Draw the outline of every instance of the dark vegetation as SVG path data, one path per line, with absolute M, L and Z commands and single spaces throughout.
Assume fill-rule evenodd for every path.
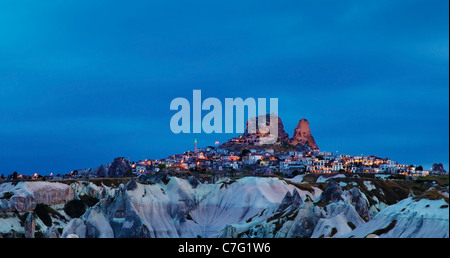
M 434 189 L 427 191 L 423 193 L 420 195 L 414 197 L 415 200 L 427 199 L 431 200 L 435 200 L 444 199 L 448 204 L 449 202 L 449 198 L 443 195 L 436 190 Z
M 95 197 L 87 195 L 82 195 L 81 197 L 80 195 L 80 200 L 76 200 L 76 199 L 70 201 L 65 204 L 64 209 L 67 215 L 68 215 L 72 218 L 78 218 L 82 216 L 86 211 L 87 208 L 95 206 L 99 201 L 99 199 Z
M 241 238 L 245 235 L 247 235 L 248 236 L 250 232 L 250 230 L 248 230 L 237 234 L 237 238 Z
M 85 204 L 87 205 L 85 206 L 91 207 L 95 206 L 99 201 L 99 199 L 95 197 L 88 195 L 82 195 L 81 197 L 80 195 L 80 200 Z
M 380 229 L 377 230 L 370 234 L 374 234 L 378 236 L 379 236 L 383 234 L 387 233 L 394 228 L 397 222 L 397 220 L 393 220 L 387 227 Z
M 449 176 L 447 175 L 442 175 L 438 176 L 434 175 L 429 175 L 431 176 L 419 177 L 416 180 L 416 181 L 423 184 L 436 184 L 442 187 L 446 187 L 449 186 Z
M 353 223 L 349 221 L 348 223 L 347 223 L 349 227 L 353 230 L 357 227 L 353 224 Z
M 186 216 L 186 220 L 190 220 L 193 221 L 193 219 L 189 213 L 188 213 L 184 216 Z
M 78 218 L 82 216 L 86 211 L 86 204 L 82 202 L 84 201 L 74 199 L 70 201 L 65 204 L 64 209 L 65 213 L 71 217 L 72 218 Z
M 283 180 L 287 183 L 293 185 L 296 187 L 301 190 L 307 191 L 311 193 L 314 193 L 315 192 L 313 187 L 309 184 L 303 184 L 297 183 L 284 179 Z
M 285 215 L 287 220 L 289 221 L 293 221 L 297 216 L 299 212 L 299 209 L 295 209 L 297 210 L 292 210 Z
M 44 234 L 42 232 L 38 231 L 36 231 L 34 235 L 36 239 L 37 238 L 45 238 Z
M 283 226 L 286 221 L 292 221 L 297 217 L 299 210 L 300 209 L 294 209 L 287 212 L 280 212 L 275 214 L 267 220 L 267 223 L 274 221 L 275 228 L 275 232 L 278 232 Z
M 14 194 L 10 192 L 5 192 L 1 198 L 0 196 L 0 199 L 4 199 L 9 200 Z
M 52 225 L 52 217 L 55 218 L 63 220 L 66 220 L 61 214 L 49 206 L 45 204 L 37 204 L 35 209 L 34 211 L 37 217 L 39 217 L 44 224 L 48 227 L 51 227 Z
M 257 216 L 258 215 L 255 215 L 246 220 L 246 223 L 250 223 L 253 219 L 253 218 Z
M 330 237 L 332 237 L 338 232 L 336 228 L 333 227 L 331 231 Z
M 332 179 L 338 182 L 343 182 L 348 184 L 341 189 L 344 191 L 356 187 L 367 197 L 370 206 L 377 204 L 376 199 L 389 205 L 393 205 L 409 196 L 411 192 L 416 196 L 415 199 L 425 198 L 434 200 L 439 199 L 444 199 L 448 204 L 448 198 L 439 193 L 437 190 L 433 190 L 429 191 L 430 187 L 434 186 L 438 188 L 443 188 L 448 186 L 448 176 L 440 176 L 420 177 L 415 179 L 401 175 L 391 175 L 387 180 L 375 177 L 375 174 L 346 174 L 347 178 L 338 178 Z M 313 186 L 317 187 L 322 190 L 325 190 L 327 183 L 314 183 L 320 176 L 327 177 L 335 176 L 337 174 L 306 174 L 303 178 L 304 183 L 293 183 L 286 179 L 285 181 L 303 190 L 307 190 Z M 374 189 L 368 190 L 363 181 L 369 181 L 374 187 Z M 316 202 L 315 205 L 322 207 L 326 206 L 327 203 Z
M 12 229 L 10 232 L 6 233 L 2 233 L 2 238 L 25 238 L 25 237 L 24 233 L 16 232 L 16 231 Z
M 223 182 L 220 188 L 221 189 L 225 187 L 225 188 L 229 187 L 227 186 L 230 185 L 236 182 L 236 180 L 234 179 L 232 179 L 226 182 Z
M 274 214 L 272 217 L 268 218 L 266 222 L 268 223 L 272 221 L 280 219 L 283 215 L 284 214 L 283 212 L 279 212 L 279 213 Z
M 385 203 L 389 205 L 392 205 L 408 197 L 411 190 L 415 195 L 421 194 L 428 190 L 429 186 L 419 183 L 413 180 L 387 180 L 371 178 L 340 178 L 335 180 L 349 183 L 353 182 L 356 183 L 361 192 L 365 194 L 368 199 L 370 205 L 376 204 L 376 201 L 374 197 L 380 201 Z M 364 181 L 370 181 L 376 188 L 369 191 L 365 185 L 364 186 Z M 349 184 L 341 189 L 343 190 L 349 190 L 356 185 Z
M 140 184 L 147 185 L 155 185 L 155 182 L 151 181 L 152 180 L 149 180 L 145 181 L 139 181 Z

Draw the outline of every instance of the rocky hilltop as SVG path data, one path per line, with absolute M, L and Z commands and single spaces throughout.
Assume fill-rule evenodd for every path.
M 113 162 L 107 166 L 108 167 L 102 165 L 97 169 L 96 173 L 98 177 L 117 177 L 132 176 L 132 169 L 130 164 L 126 159 L 122 157 L 117 157 L 119 158 L 115 158 Z
M 308 120 L 304 118 L 300 120 L 294 131 L 293 137 L 289 139 L 289 134 L 285 130 L 281 118 L 276 115 L 268 114 L 254 118 L 251 118 L 246 124 L 246 129 L 243 135 L 233 138 L 221 145 L 222 148 L 233 149 L 239 149 L 238 146 L 242 148 L 248 146 L 262 146 L 260 138 L 267 137 L 271 132 L 266 128 L 262 130 L 258 127 L 259 122 L 261 118 L 265 117 L 266 126 L 270 127 L 270 117 L 273 116 L 278 122 L 278 134 L 277 141 L 272 145 L 279 146 L 286 146 L 301 151 L 307 152 L 311 151 L 312 152 L 319 151 L 319 147 L 311 133 Z M 250 122 L 256 124 L 256 132 L 249 132 L 249 126 Z
M 251 118 L 246 124 L 246 129 L 243 135 L 243 139 L 247 139 L 251 140 L 248 142 L 257 142 L 260 137 L 266 136 L 270 134 L 270 130 L 263 130 L 259 127 L 260 121 L 261 119 L 265 119 L 265 125 L 269 127 L 270 127 L 271 120 L 270 120 L 272 115 L 272 119 L 276 119 L 278 121 L 278 125 L 277 129 L 278 133 L 278 141 L 286 141 L 286 143 L 289 139 L 289 135 L 285 132 L 283 123 L 281 119 L 281 118 L 274 114 L 267 114 L 265 115 L 259 116 L 255 118 Z M 249 132 L 249 125 L 250 123 L 254 123 L 256 128 L 256 132 L 252 133 Z
M 315 141 L 314 138 L 311 133 L 308 120 L 307 120 L 303 118 L 299 122 L 297 126 L 294 130 L 294 134 L 292 138 L 290 140 L 289 138 L 289 143 L 294 146 L 300 150 L 306 150 L 319 151 L 319 147 Z
M 442 163 L 434 163 L 432 167 L 432 172 L 438 174 L 444 174 L 448 172 L 444 169 L 444 167 Z

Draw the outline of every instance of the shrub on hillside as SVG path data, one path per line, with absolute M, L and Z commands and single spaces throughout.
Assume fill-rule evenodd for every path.
M 86 211 L 86 206 L 84 202 L 80 200 L 71 200 L 65 204 L 64 209 L 65 213 L 71 217 L 72 218 L 78 218 L 82 216 Z
M 96 205 L 99 201 L 99 199 L 95 197 L 87 195 L 82 195 L 81 197 L 80 195 L 80 200 L 89 207 L 92 207 Z
M 51 208 L 47 205 L 43 204 L 37 204 L 35 210 L 35 212 L 36 214 L 47 227 L 51 227 L 52 225 L 52 219 L 50 215 L 49 208 Z

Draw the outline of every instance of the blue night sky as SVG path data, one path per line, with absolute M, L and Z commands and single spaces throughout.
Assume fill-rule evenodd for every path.
M 170 101 L 177 97 L 192 98 L 193 89 L 202 89 L 202 98 L 217 97 L 224 103 L 224 98 L 249 97 L 279 98 L 279 114 L 290 137 L 300 118 L 309 119 L 312 133 L 322 150 L 357 155 L 362 154 L 389 157 L 401 163 L 423 165 L 427 170 L 435 162 L 443 163 L 448 171 L 449 152 L 449 0 L 363 1 L 155 1 L 30 1 L 9 0 L 0 2 L 0 174 L 9 174 L 16 170 L 20 173 L 66 173 L 79 168 L 93 168 L 122 156 L 135 160 L 161 158 L 193 148 L 194 138 L 198 138 L 199 146 L 213 145 L 215 140 L 223 142 L 237 134 L 173 134 L 168 123 L 175 112 L 169 109 Z

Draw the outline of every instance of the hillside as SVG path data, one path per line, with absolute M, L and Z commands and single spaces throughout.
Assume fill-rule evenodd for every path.
M 376 232 L 382 237 L 448 237 L 448 185 L 429 185 L 421 181 L 352 177 L 344 175 L 306 175 L 289 179 L 277 177 L 246 177 L 238 179 L 219 178 L 213 182 L 201 182 L 193 176 L 184 179 L 160 175 L 124 181 L 85 181 L 4 183 L 0 185 L 0 232 L 3 237 L 66 237 L 75 235 L 79 237 L 153 237 L 163 238 L 194 237 L 212 238 L 221 237 L 295 238 L 346 237 L 365 237 Z

